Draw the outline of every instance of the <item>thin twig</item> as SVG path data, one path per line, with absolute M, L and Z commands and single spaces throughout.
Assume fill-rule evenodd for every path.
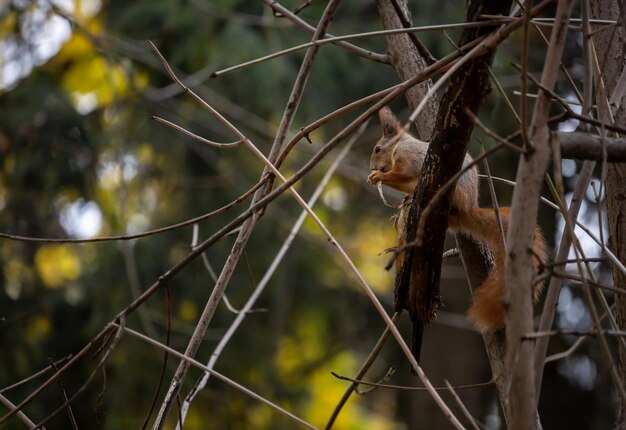
M 427 387 L 404 386 L 400 385 L 384 384 L 360 380 L 340 375 L 334 372 L 330 372 L 334 377 L 338 379 L 352 382 L 358 385 L 366 385 L 381 388 L 408 391 L 428 391 Z M 482 388 L 494 385 L 494 381 L 488 381 L 488 382 L 455 386 L 454 388 L 458 390 L 467 389 Z M 441 391 L 450 390 L 446 385 L 441 387 L 433 387 L 434 390 Z
M 293 86 L 273 143 L 267 158 L 240 131 L 209 104 L 184 85 L 175 74 L 161 53 L 152 45 L 171 78 L 186 90 L 185 91 L 210 113 L 224 124 L 235 136 L 244 141 L 245 146 L 261 159 L 265 165 L 263 175 L 269 171 L 286 181 L 273 165 L 284 142 L 289 127 L 295 114 L 319 47 L 314 45 L 308 49 Z M 256 223 L 259 216 L 255 215 L 251 218 L 246 219 L 241 230 L 238 235 L 216 284 L 206 304 L 185 350 L 185 356 L 193 357 L 197 351 L 200 345 L 219 302 Z M 183 380 L 187 374 L 189 367 L 189 363 L 181 360 L 171 381 L 153 428 L 157 430 L 161 430 L 172 406 L 180 391 Z M 339 0 L 331 0 L 326 7 L 321 18 L 312 40 L 316 41 L 322 38 L 339 4 Z M 251 206 L 263 199 L 270 191 L 272 181 L 271 178 L 267 185 L 254 194 Z M 306 205 L 293 188 L 289 186 L 289 192 L 302 204 Z
M 258 298 L 262 293 L 273 275 L 287 253 L 306 219 L 307 215 L 306 210 L 301 213 L 274 259 L 259 282 L 243 307 L 222 337 L 212 354 L 207 364 L 208 368 L 213 369 L 222 352 L 245 318 L 251 311 Z M 328 170 L 318 185 L 308 202 L 309 207 L 313 207 L 325 187 L 332 177 L 335 171 L 344 159 L 357 139 L 361 136 L 367 124 L 365 122 L 340 153 Z M 188 409 L 197 394 L 207 385 L 209 377 L 209 373 L 204 373 L 191 390 L 186 397 L 181 407 L 181 419 L 177 425 L 177 429 L 181 429 L 184 423 Z
M 523 10 L 524 24 L 523 28 L 522 41 L 521 62 L 522 72 L 520 76 L 521 81 L 520 86 L 520 91 L 522 95 L 520 99 L 519 118 L 522 142 L 522 148 L 527 151 L 531 144 L 528 139 L 527 118 L 528 109 L 526 96 L 528 87 L 528 82 L 526 69 L 528 65 L 528 49 L 529 29 L 530 15 L 525 7 L 518 3 Z M 532 6 L 532 0 L 528 0 L 525 6 Z
M 151 119 L 168 126 L 196 140 L 209 146 L 221 149 L 227 148 L 231 148 L 240 146 L 243 142 L 242 140 L 234 141 L 236 142 L 222 143 L 216 142 L 197 135 L 178 125 L 172 122 L 157 116 L 151 116 Z
M 549 265 L 553 267 L 566 265 L 569 264 L 574 263 L 578 260 L 572 259 L 559 260 L 557 259 Z M 590 257 L 585 259 L 581 259 L 581 261 L 590 262 L 594 262 L 605 263 L 609 261 L 606 258 L 602 257 Z
M 114 241 L 126 241 L 145 237 L 171 231 L 197 223 L 223 213 L 244 201 L 265 184 L 267 179 L 258 182 L 251 188 L 243 194 L 231 202 L 215 210 L 200 216 L 175 224 L 164 227 L 151 230 L 145 232 L 127 235 L 122 235 L 102 237 L 87 239 L 53 238 L 43 238 L 23 236 L 4 233 L 0 233 L 0 238 L 3 238 L 16 241 L 40 243 L 92 243 Z
M 30 429 L 35 427 L 35 423 L 25 414 L 20 410 L 8 399 L 2 394 L 0 394 L 0 403 L 8 409 L 11 410 L 17 410 L 15 415 L 17 419 L 18 419 Z M 46 429 L 42 427 L 43 430 Z
M 447 388 L 457 404 L 461 409 L 464 415 L 468 420 L 472 426 L 473 430 L 481 430 L 478 426 L 474 417 L 472 416 L 467 408 L 456 392 L 456 389 L 450 383 L 446 378 L 445 383 Z
M 566 358 L 570 356 L 585 342 L 591 338 L 588 336 L 584 336 L 579 338 L 565 351 L 551 355 L 545 358 L 545 364 L 552 362 L 560 360 Z M 605 313 L 601 316 L 600 321 L 602 322 L 609 314 Z M 537 342 L 541 341 L 544 338 L 538 338 Z M 612 309 L 616 308 L 613 304 Z
M 89 375 L 81 386 L 75 391 L 73 395 L 60 406 L 35 426 L 32 430 L 35 430 L 43 427 L 43 425 L 62 411 L 81 394 L 85 391 L 99 370 L 103 368 L 113 351 L 116 347 L 122 335 L 122 330 L 118 327 L 125 327 L 125 319 L 120 319 L 120 323 L 116 324 L 119 329 L 114 331 L 114 334 L 111 338 L 95 368 Z M 64 368 L 60 368 L 55 374 L 58 378 Z M 71 362 L 71 361 L 66 364 L 67 367 Z M 110 328 L 113 325 L 109 325 Z
M 506 38 L 512 29 L 512 28 L 505 26 L 499 29 L 495 32 L 482 38 L 477 38 L 478 44 L 474 47 L 450 68 L 444 74 L 429 90 L 418 106 L 412 112 L 407 122 L 407 125 L 414 121 L 426 105 L 429 98 L 433 96 L 438 89 L 450 78 L 450 76 L 464 64 L 470 60 L 484 54 L 488 47 L 498 43 Z M 533 15 L 540 13 L 552 0 L 545 0 L 533 9 L 529 13 Z M 519 21 L 513 21 L 518 25 L 519 25 Z M 404 129 L 409 129 L 406 125 Z
M 276 1 L 271 1 L 270 3 L 266 2 L 269 7 L 278 12 L 295 24 L 303 28 L 312 34 L 316 32 L 316 27 L 307 23 L 307 22 L 300 18 Z M 364 58 L 372 60 L 380 63 L 387 64 L 388 62 L 387 55 L 375 53 L 370 51 L 343 41 L 337 41 L 336 45 L 351 51 Z M 326 38 L 330 38 L 335 37 L 326 32 Z
M 47 366 L 39 371 L 19 381 L 4 388 L 0 389 L 0 394 L 11 390 L 31 381 L 51 371 L 53 367 Z M 54 362 L 55 366 L 62 365 L 72 358 L 72 354 Z
M 530 22 L 535 25 L 546 25 L 553 26 L 556 18 L 533 18 Z M 492 20 L 497 20 L 507 22 L 511 21 L 515 18 L 511 17 L 503 16 L 499 15 L 481 14 L 480 18 Z M 591 19 L 589 23 L 607 26 L 612 26 L 618 23 L 615 21 L 609 20 L 595 19 Z M 568 27 L 573 30 L 582 30 L 582 26 L 574 26 L 570 23 L 581 23 L 583 19 L 577 18 L 571 18 Z
M 465 107 L 464 111 L 484 133 L 488 136 L 492 138 L 497 142 L 505 146 L 513 151 L 518 154 L 522 154 L 526 151 L 522 148 L 507 140 L 503 138 L 494 132 L 490 129 L 483 123 L 480 120 L 472 111 L 466 108 Z
M 383 376 L 376 384 L 384 384 L 395 374 L 396 370 L 396 366 L 391 366 Z M 354 392 L 358 395 L 362 396 L 366 395 L 370 393 L 379 387 L 375 385 L 371 385 L 366 389 L 361 389 L 357 387 Z M 333 371 L 331 374 L 335 374 Z
M 169 355 L 166 350 L 163 357 L 160 374 L 156 389 L 148 412 L 145 418 L 141 429 L 144 430 L 146 429 L 156 405 L 162 386 L 167 368 L 167 366 Z M 166 284 L 164 289 L 166 294 L 167 315 L 166 320 L 166 336 L 165 345 L 168 346 L 170 345 L 172 314 L 172 303 L 169 285 Z
M 365 375 L 380 353 L 391 333 L 391 329 L 387 326 L 374 347 L 356 374 L 356 379 L 360 379 Z M 329 419 L 324 428 L 326 430 L 330 430 L 339 414 L 353 392 L 354 392 L 360 383 L 353 381 L 346 390 L 333 410 Z M 397 312 L 391 317 L 394 324 L 397 322 L 401 314 Z
M 106 325 L 104 329 L 76 354 L 72 357 L 57 371 L 36 389 L 31 392 L 28 396 L 6 414 L 0 418 L 0 426 L 17 413 L 19 413 L 23 407 L 30 403 L 35 398 L 61 375 L 76 363 L 79 359 L 83 357 L 101 340 L 107 337 L 113 329 L 110 325 Z
M 488 71 L 492 81 L 495 84 L 498 91 L 504 100 L 509 109 L 519 124 L 521 124 L 521 119 L 519 115 L 515 109 L 510 99 L 507 95 L 499 80 L 493 71 L 492 67 L 489 67 Z M 530 95 L 526 94 L 527 98 Z M 516 94 L 516 92 L 513 93 Z
M 204 251 L 201 255 L 201 258 L 203 265 L 209 274 L 210 277 L 213 282 L 216 283 L 218 279 L 209 261 L 208 257 Z M 239 314 L 240 310 L 236 309 L 230 302 L 225 292 L 223 296 L 223 301 L 227 309 L 232 313 L 236 315 Z M 194 224 L 193 228 L 193 232 L 191 245 L 191 249 L 194 249 L 198 244 L 199 237 L 198 236 L 198 230 L 199 232 L 198 224 Z M 251 310 L 247 313 L 255 312 L 255 310 Z
M 78 426 L 73 412 L 65 389 L 61 378 L 59 377 L 56 381 L 60 391 L 63 400 L 66 405 L 68 416 L 71 426 L 73 430 L 78 430 Z M 56 371 L 58 370 L 54 363 L 51 360 L 50 363 L 51 367 Z
M 174 349 L 127 327 L 116 326 L 125 332 L 171 355 L 176 357 L 181 360 L 186 362 L 195 367 L 209 373 L 221 381 L 266 405 L 276 410 L 287 417 L 304 426 L 311 429 L 315 429 L 315 427 L 302 419 L 258 394 L 216 371 L 209 368 L 196 360 L 181 353 Z
M 626 294 L 626 290 L 619 288 L 604 285 L 594 280 L 588 279 L 584 277 L 578 276 L 573 275 L 562 271 L 554 270 L 552 273 L 553 275 L 563 279 L 569 280 L 584 284 L 587 284 L 592 287 L 601 289 L 612 292 L 612 293 L 622 295 Z M 589 259 L 580 258 L 580 263 L 583 263 Z M 578 263 L 577 261 L 574 262 Z
M 137 266 L 133 244 L 123 240 L 120 244 L 119 249 L 122 255 L 125 272 L 130 291 L 133 298 L 135 299 L 140 296 L 142 288 Z M 138 309 L 138 315 L 140 322 L 144 329 L 150 336 L 155 337 L 157 333 L 153 324 L 149 317 L 146 309 L 142 307 Z
M 500 212 L 499 207 L 499 203 L 496 194 L 487 158 L 484 158 L 483 161 L 484 168 L 491 199 L 492 205 L 496 219 L 498 228 L 500 235 L 501 244 L 503 249 L 505 253 L 507 252 L 506 235 Z M 484 153 L 485 152 L 484 147 L 482 143 L 479 138 L 479 140 L 481 147 L 481 152 Z
M 623 273 L 626 274 L 626 267 L 608 248 L 605 252 L 607 256 L 615 267 Z M 603 245 L 599 238 L 582 222 L 576 220 L 576 226 L 582 230 L 595 242 L 602 247 Z M 560 212 L 561 208 L 553 202 L 546 198 L 541 195 L 540 201 L 555 210 Z M 493 176 L 493 180 L 506 184 L 512 187 L 516 187 L 516 182 L 502 178 Z M 484 177 L 484 175 L 479 175 L 480 177 Z M 582 258 L 581 261 L 585 261 Z
M 522 339 L 526 340 L 530 340 L 537 339 L 543 337 L 550 337 L 560 335 L 579 336 L 583 336 L 594 337 L 598 336 L 598 330 L 595 329 L 589 330 L 561 329 L 556 330 L 542 331 L 533 332 L 526 334 Z M 622 330 L 608 330 L 604 329 L 599 331 L 604 335 L 619 337 L 626 337 L 626 331 Z

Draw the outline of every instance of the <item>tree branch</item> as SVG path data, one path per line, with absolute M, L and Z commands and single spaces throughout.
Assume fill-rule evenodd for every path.
M 466 108 L 476 114 L 490 87 L 488 67 L 492 60 L 495 50 L 489 49 L 464 63 L 451 77 L 442 101 L 435 128 L 436 134 L 427 151 L 420 180 L 413 195 L 406 226 L 406 243 L 416 240 L 417 221 L 420 214 L 441 186 L 450 180 L 462 167 L 474 122 L 465 112 Z M 401 302 L 405 296 L 407 302 L 397 304 L 408 308 L 413 324 L 422 323 L 429 324 L 433 319 L 439 303 L 439 287 L 444 239 L 448 224 L 448 217 L 451 199 L 454 190 L 452 186 L 450 191 L 444 194 L 425 222 L 430 227 L 422 239 L 422 246 L 406 251 L 403 265 L 396 277 L 396 290 L 400 292 L 399 297 Z M 487 0 L 471 2 L 466 16 L 466 21 L 477 21 L 479 13 L 507 14 L 511 2 Z M 475 29 L 465 29 L 458 45 L 462 46 L 487 35 L 494 31 L 493 26 Z M 415 336 L 414 353 L 419 355 L 420 339 Z
M 570 159 L 602 161 L 605 160 L 609 162 L 620 163 L 626 162 L 626 138 L 605 137 L 585 132 L 552 132 L 552 139 L 556 139 L 560 148 L 562 157 Z
M 534 108 L 528 136 L 529 151 L 527 155 L 520 158 L 516 179 L 518 186 L 514 189 L 510 222 L 507 240 L 508 248 L 505 265 L 505 291 L 507 367 L 511 376 L 511 388 L 509 397 L 510 415 L 509 423 L 512 430 L 536 428 L 536 398 L 533 359 L 533 344 L 521 341 L 522 336 L 533 330 L 532 315 L 532 296 L 529 292 L 533 269 L 533 256 L 530 250 L 534 241 L 539 198 L 544 175 L 550 158 L 549 133 L 547 122 L 550 100 L 545 91 L 541 90 Z M 573 0 L 562 0 L 558 3 L 555 26 L 552 33 L 541 79 L 542 87 L 550 90 L 554 87 L 565 41 L 569 16 L 573 5 Z

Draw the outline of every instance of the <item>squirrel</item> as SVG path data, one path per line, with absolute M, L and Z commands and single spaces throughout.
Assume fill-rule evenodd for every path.
M 503 327 L 505 315 L 502 300 L 504 289 L 504 261 L 505 255 L 495 212 L 492 208 L 480 208 L 478 202 L 478 173 L 476 167 L 472 167 L 459 178 L 452 198 L 449 225 L 452 230 L 471 236 L 488 247 L 493 255 L 493 267 L 485 280 L 473 293 L 473 303 L 468 312 L 469 317 L 483 333 L 493 331 Z M 397 119 L 388 107 L 384 107 L 378 112 L 384 135 L 376 144 L 372 152 L 370 163 L 371 172 L 367 179 L 372 186 L 380 182 L 403 193 L 412 194 L 418 182 L 429 144 L 416 138 L 402 128 Z M 539 227 L 536 227 L 533 246 L 535 271 L 539 270 L 547 255 L 545 241 Z M 500 207 L 499 212 L 505 235 L 508 230 L 510 215 L 510 207 Z M 542 285 L 534 285 L 533 290 L 533 300 L 537 301 Z M 474 161 L 467 153 L 463 163 L 464 167 Z

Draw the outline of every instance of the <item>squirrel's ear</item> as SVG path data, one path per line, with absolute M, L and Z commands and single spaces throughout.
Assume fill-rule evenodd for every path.
M 379 118 L 383 129 L 383 133 L 384 137 L 390 137 L 394 136 L 398 133 L 399 129 L 399 124 L 397 119 L 390 109 L 387 107 L 383 107 L 379 112 Z

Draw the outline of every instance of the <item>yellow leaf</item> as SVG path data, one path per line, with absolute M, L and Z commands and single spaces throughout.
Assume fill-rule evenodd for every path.
M 95 94 L 97 106 L 107 105 L 116 97 L 125 93 L 128 88 L 128 83 L 125 75 L 122 69 L 116 65 L 108 62 L 103 57 L 95 56 L 94 57 L 75 62 L 63 76 L 63 86 L 68 92 L 77 96 L 88 94 Z
M 56 288 L 61 286 L 66 282 L 75 280 L 81 275 L 81 263 L 80 258 L 74 247 L 67 245 L 46 245 L 39 248 L 35 255 L 35 265 L 41 278 L 46 286 L 50 288 Z

